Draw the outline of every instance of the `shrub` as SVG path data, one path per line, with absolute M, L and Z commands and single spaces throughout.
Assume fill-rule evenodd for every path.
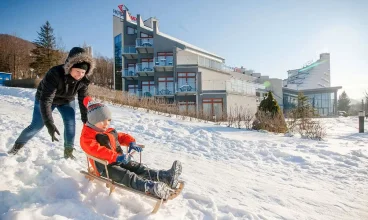
M 321 121 L 316 120 L 312 120 L 312 117 L 318 116 L 312 106 L 308 103 L 308 98 L 301 93 L 298 93 L 298 106 L 287 113 L 288 120 L 287 121 L 287 125 L 290 132 L 297 132 L 304 138 L 319 140 L 321 140 L 326 136 L 326 132 L 324 127 Z
M 260 104 L 259 109 L 256 114 L 256 121 L 255 119 L 252 125 L 254 130 L 260 130 L 260 129 L 278 133 L 284 133 L 287 131 L 287 127 L 283 116 L 279 106 L 277 102 L 273 97 L 271 91 L 269 91 L 266 99 L 262 100 Z

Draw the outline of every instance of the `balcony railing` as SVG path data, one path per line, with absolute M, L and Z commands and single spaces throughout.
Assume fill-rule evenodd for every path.
M 225 81 L 215 80 L 206 80 L 202 81 L 202 90 L 220 90 L 225 91 L 229 93 L 234 93 L 246 95 L 255 96 L 256 94 L 256 90 L 259 89 L 264 89 L 265 87 L 261 84 L 256 83 L 252 82 L 248 82 L 243 80 L 229 80 Z
M 179 93 L 195 93 L 197 90 L 195 84 L 176 84 L 176 92 Z
M 144 97 L 149 98 L 154 96 L 156 92 L 156 88 L 152 88 L 152 86 L 150 90 L 146 90 L 140 91 L 140 97 Z
M 199 66 L 208 68 L 228 73 L 235 72 L 241 72 L 240 68 L 231 67 L 226 65 L 225 64 L 225 63 L 214 60 L 198 55 L 182 55 L 178 54 L 177 57 L 177 65 L 197 65 Z
M 145 64 L 140 63 L 136 64 L 136 72 L 152 72 L 154 71 L 153 66 L 154 65 L 153 62 L 151 62 L 147 64 L 143 63 Z
M 153 47 L 153 38 L 137 38 L 136 41 L 136 47 Z
M 155 66 L 173 66 L 173 60 L 171 56 L 171 59 L 163 58 L 155 57 Z
M 123 54 L 136 54 L 137 52 L 136 48 L 134 47 L 136 46 L 124 46 L 123 49 Z
M 124 76 L 138 76 L 135 70 L 135 68 L 128 68 L 124 69 L 123 77 Z
M 156 93 L 157 96 L 161 96 L 174 95 L 174 88 L 157 88 Z

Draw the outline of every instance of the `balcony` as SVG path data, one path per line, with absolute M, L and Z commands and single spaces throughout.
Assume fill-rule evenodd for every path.
M 124 46 L 123 49 L 122 55 L 127 59 L 137 59 L 138 57 L 137 48 L 136 50 L 135 46 Z
M 136 41 L 136 48 L 139 53 L 153 53 L 153 38 L 137 38 Z
M 136 80 L 138 76 L 138 75 L 135 70 L 135 68 L 128 68 L 124 69 L 124 71 L 122 77 L 128 80 Z
M 151 87 L 151 90 L 145 90 L 138 92 L 141 94 L 138 96 L 146 98 L 150 98 L 154 96 L 156 91 L 156 89 Z
M 155 95 L 156 96 L 166 97 L 170 97 L 174 96 L 174 89 L 172 88 L 173 89 L 165 88 L 157 88 Z
M 140 63 L 136 64 L 136 73 L 140 76 L 153 76 L 154 74 L 153 62 L 149 62 L 151 63 Z
M 154 67 L 157 72 L 168 72 L 173 71 L 173 59 L 171 56 L 168 60 L 168 58 L 162 58 L 156 57 L 155 60 Z
M 195 84 L 176 84 L 176 94 L 179 95 L 196 95 L 197 91 Z

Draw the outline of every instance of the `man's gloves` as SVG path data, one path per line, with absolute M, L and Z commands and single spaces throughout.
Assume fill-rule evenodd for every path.
M 137 151 L 138 152 L 142 152 L 143 150 L 143 148 L 139 146 L 134 142 L 132 142 L 129 144 L 128 153 L 129 153 L 133 150 Z
M 46 128 L 47 126 L 48 132 L 50 135 L 52 139 L 52 142 L 56 141 L 60 141 L 56 138 L 55 134 L 56 132 L 59 136 L 60 134 L 58 130 L 54 124 L 53 122 L 46 122 L 45 124 Z

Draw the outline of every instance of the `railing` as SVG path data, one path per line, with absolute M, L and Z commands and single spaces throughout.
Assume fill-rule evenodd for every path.
M 138 76 L 135 70 L 135 68 L 128 68 L 124 69 L 123 77 L 124 76 Z
M 177 65 L 196 65 L 224 72 L 228 73 L 233 72 L 239 72 L 239 68 L 236 68 L 225 65 L 225 63 L 220 62 L 198 55 L 186 56 L 188 55 L 181 56 L 179 53 L 177 56 Z
M 256 95 L 256 90 L 259 89 L 264 89 L 264 86 L 256 83 L 239 80 L 229 80 L 225 81 L 215 80 L 203 80 L 202 83 L 202 90 L 206 91 L 207 90 L 215 90 L 213 91 L 220 90 L 225 91 L 229 93 L 236 93 L 244 95 Z
M 136 41 L 136 47 L 153 47 L 153 38 L 137 38 Z
M 156 92 L 156 88 L 154 87 L 152 88 L 151 86 L 150 90 L 142 89 L 142 91 L 139 91 L 140 97 L 144 97 L 149 98 L 154 96 Z
M 174 95 L 174 88 L 157 88 L 156 95 L 160 96 L 161 95 Z
M 172 59 L 167 59 L 163 58 L 155 57 L 155 66 L 173 66 L 173 59 L 171 58 Z
M 197 91 L 196 86 L 195 84 L 179 84 L 177 83 L 175 87 L 176 89 L 176 91 L 177 93 L 184 92 L 186 93 L 191 92 L 195 93 Z
M 153 62 L 149 62 L 151 63 L 145 64 L 140 63 L 136 64 L 136 72 L 152 72 L 154 71 L 153 66 L 154 66 Z
M 123 49 L 123 53 L 126 54 L 133 54 L 137 53 L 137 51 L 135 47 L 136 46 L 124 46 Z

